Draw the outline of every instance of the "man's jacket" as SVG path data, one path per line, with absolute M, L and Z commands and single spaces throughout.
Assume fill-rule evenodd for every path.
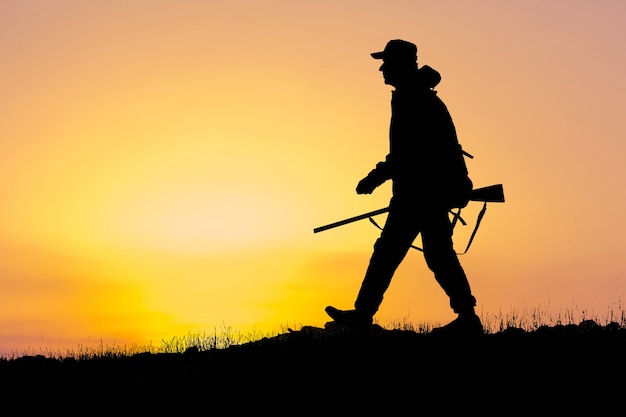
M 463 207 L 467 204 L 472 187 L 452 119 L 445 105 L 433 89 L 440 81 L 440 73 L 427 66 L 422 66 L 418 72 L 416 81 L 412 86 L 392 91 L 390 134 L 390 150 L 384 161 L 379 163 L 369 175 L 381 183 L 389 179 L 393 180 L 393 193 L 394 201 L 402 201 L 446 208 Z

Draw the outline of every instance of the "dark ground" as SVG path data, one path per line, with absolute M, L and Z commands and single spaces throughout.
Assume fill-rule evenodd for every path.
M 192 413 L 196 415 L 347 415 L 453 415 L 457 413 L 506 416 L 510 415 L 589 414 L 596 416 L 623 414 L 626 391 L 626 329 L 616 324 L 601 326 L 588 320 L 577 325 L 545 327 L 529 332 L 513 328 L 472 340 L 440 340 L 433 335 L 400 330 L 387 330 L 377 327 L 367 337 L 330 326 L 324 329 L 310 327 L 250 343 L 207 351 L 188 350 L 177 354 L 140 354 L 124 357 L 96 357 L 89 359 L 53 359 L 39 356 L 0 360 L 0 415 L 125 415 L 136 416 L 153 415 L 176 416 Z

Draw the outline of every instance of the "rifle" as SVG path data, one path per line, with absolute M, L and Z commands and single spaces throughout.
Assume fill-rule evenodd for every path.
M 487 202 L 505 202 L 503 188 L 502 184 L 493 185 L 472 190 L 469 201 L 481 201 L 485 203 L 485 208 Z M 389 207 L 387 207 L 346 219 L 316 228 L 312 231 L 316 233 L 344 225 L 380 214 L 385 213 L 389 211 Z

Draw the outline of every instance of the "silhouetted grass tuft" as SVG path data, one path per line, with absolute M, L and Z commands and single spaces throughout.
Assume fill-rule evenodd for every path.
M 157 346 L 146 346 L 82 348 L 56 356 L 34 355 L 0 359 L 0 391 L 5 399 L 1 404 L 4 415 L 41 415 L 59 411 L 66 415 L 77 415 L 97 407 L 101 414 L 159 414 L 214 413 L 219 403 L 236 415 L 245 412 L 278 415 L 347 415 L 366 414 L 396 415 L 425 409 L 436 403 L 443 415 L 451 413 L 458 406 L 469 405 L 485 414 L 501 415 L 531 413 L 564 414 L 566 410 L 602 416 L 604 406 L 611 406 L 623 393 L 621 379 L 626 371 L 626 320 L 623 310 L 599 318 L 583 312 L 570 311 L 549 314 L 540 308 L 481 316 L 488 328 L 485 335 L 472 339 L 444 339 L 431 334 L 432 326 L 424 323 L 415 324 L 405 319 L 389 324 L 384 328 L 376 323 L 369 334 L 360 334 L 330 323 L 323 328 L 304 326 L 269 335 L 238 333 L 229 328 L 164 340 Z M 31 401 L 17 400 L 26 392 Z

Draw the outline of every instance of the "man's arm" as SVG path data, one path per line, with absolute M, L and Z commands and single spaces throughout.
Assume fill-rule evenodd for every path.
M 384 162 L 379 162 L 373 170 L 365 177 L 359 182 L 356 188 L 357 194 L 370 194 L 379 186 L 391 178 L 389 158 L 389 154 Z

